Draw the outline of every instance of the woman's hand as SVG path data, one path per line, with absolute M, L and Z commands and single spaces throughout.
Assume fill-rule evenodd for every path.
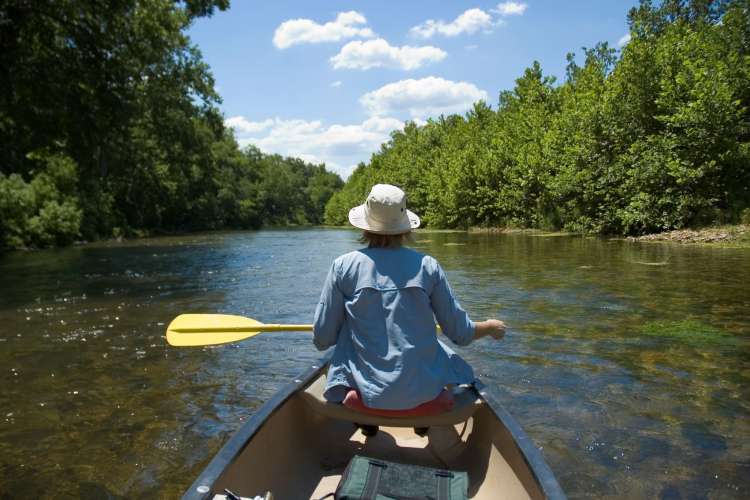
M 489 319 L 487 320 L 475 323 L 475 339 L 488 336 L 498 340 L 504 338 L 506 326 L 504 322 L 496 319 Z

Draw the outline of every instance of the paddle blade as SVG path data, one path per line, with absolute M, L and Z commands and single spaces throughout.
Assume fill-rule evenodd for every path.
M 262 331 L 263 324 L 251 318 L 233 315 L 211 314 L 182 314 L 175 318 L 168 327 L 166 336 L 169 344 L 173 346 L 196 346 L 211 345 L 235 342 L 255 336 Z

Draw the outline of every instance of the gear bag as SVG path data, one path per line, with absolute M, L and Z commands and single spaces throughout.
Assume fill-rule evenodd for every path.
M 334 495 L 335 500 L 467 500 L 468 480 L 467 473 L 396 463 L 355 455 L 348 464 Z

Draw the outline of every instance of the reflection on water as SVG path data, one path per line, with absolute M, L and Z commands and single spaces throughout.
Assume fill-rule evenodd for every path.
M 325 275 L 334 256 L 357 247 L 357 232 L 342 230 L 301 230 L 216 234 L 99 245 L 4 256 L 0 268 L 0 496 L 51 498 L 61 496 L 103 498 L 179 495 L 233 431 L 294 374 L 320 355 L 311 346 L 309 333 L 265 334 L 232 346 L 173 349 L 165 345 L 163 330 L 174 315 L 184 312 L 226 312 L 278 323 L 309 323 Z M 439 258 L 464 306 L 478 319 L 499 316 L 511 326 L 504 342 L 484 340 L 460 351 L 486 380 L 500 389 L 504 403 L 540 448 L 570 497 L 746 498 L 750 485 L 750 253 L 745 250 L 689 247 L 550 235 L 497 235 L 435 232 L 420 233 L 414 246 Z

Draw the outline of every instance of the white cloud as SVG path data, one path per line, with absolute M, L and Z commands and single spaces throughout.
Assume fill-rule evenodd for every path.
M 398 115 L 407 112 L 414 119 L 453 113 L 459 113 L 468 110 L 475 101 L 487 99 L 487 93 L 469 82 L 456 82 L 432 76 L 418 80 L 408 79 L 388 84 L 361 97 L 360 102 L 370 114 L 375 116 L 390 115 Z
M 618 47 L 622 47 L 631 41 L 631 37 L 630 33 L 627 33 L 620 38 L 617 43 Z
M 333 81 L 330 86 L 334 88 L 340 87 L 342 85 L 342 81 Z
M 345 39 L 357 37 L 363 37 L 367 38 L 375 36 L 374 32 L 366 26 L 367 20 L 363 15 L 355 11 L 340 12 L 334 21 L 328 22 L 322 25 L 309 19 L 293 19 L 285 21 L 278 26 L 274 33 L 273 42 L 278 49 L 286 49 L 296 44 L 309 43 L 335 42 Z
M 379 38 L 374 40 L 363 41 L 353 41 L 346 44 L 337 55 L 332 57 L 330 61 L 335 69 L 347 68 L 365 70 L 378 67 L 400 68 L 406 70 L 416 69 L 428 63 L 440 61 L 447 56 L 446 52 L 438 48 L 431 46 L 414 47 L 410 46 L 395 47 L 390 45 L 386 40 Z
M 466 50 L 476 50 L 478 47 L 478 45 L 474 44 L 469 44 L 471 45 L 467 45 L 463 48 Z
M 312 163 L 325 163 L 328 169 L 347 177 L 359 162 L 369 160 L 370 155 L 378 150 L 381 144 L 389 140 L 391 131 L 403 128 L 404 123 L 396 118 L 378 116 L 369 118 L 360 124 L 348 125 L 337 124 L 326 126 L 320 120 L 310 121 L 295 119 L 286 120 L 278 118 L 265 120 L 257 123 L 272 122 L 267 129 L 250 132 L 245 132 L 234 128 L 240 146 L 255 145 L 265 152 L 297 157 Z M 241 120 L 252 124 L 242 116 L 230 118 L 224 122 L 229 126 L 230 121 L 235 124 Z
M 381 145 L 389 140 L 391 132 L 402 129 L 405 123 L 394 116 L 408 117 L 422 126 L 430 116 L 467 111 L 475 101 L 488 98 L 486 92 L 467 82 L 457 82 L 435 77 L 428 77 L 419 80 L 409 79 L 391 83 L 361 97 L 360 102 L 369 114 L 369 118 L 358 124 L 339 124 L 325 125 L 321 120 L 313 120 L 270 118 L 259 121 L 252 121 L 242 116 L 234 116 L 225 120 L 225 125 L 233 128 L 239 144 L 244 147 L 253 144 L 265 152 L 300 158 L 311 163 L 325 163 L 328 169 L 338 173 L 346 179 L 359 162 L 366 162 L 374 152 L 378 151 Z
M 438 34 L 446 36 L 456 36 L 463 33 L 472 34 L 480 30 L 489 30 L 492 26 L 492 20 L 490 15 L 481 9 L 473 8 L 464 12 L 451 22 L 430 19 L 423 23 L 410 29 L 410 33 L 415 36 L 426 39 Z
M 403 128 L 404 122 L 395 118 L 373 116 L 364 121 L 362 125 L 363 129 L 369 131 L 390 133 L 391 131 Z
M 247 120 L 241 116 L 236 116 L 228 119 L 224 122 L 226 126 L 234 129 L 237 134 L 249 134 L 262 131 L 273 125 L 273 120 L 269 119 L 259 122 L 252 122 Z
M 523 15 L 528 6 L 528 4 L 511 1 L 507 1 L 498 4 L 496 8 L 492 10 L 502 16 Z

